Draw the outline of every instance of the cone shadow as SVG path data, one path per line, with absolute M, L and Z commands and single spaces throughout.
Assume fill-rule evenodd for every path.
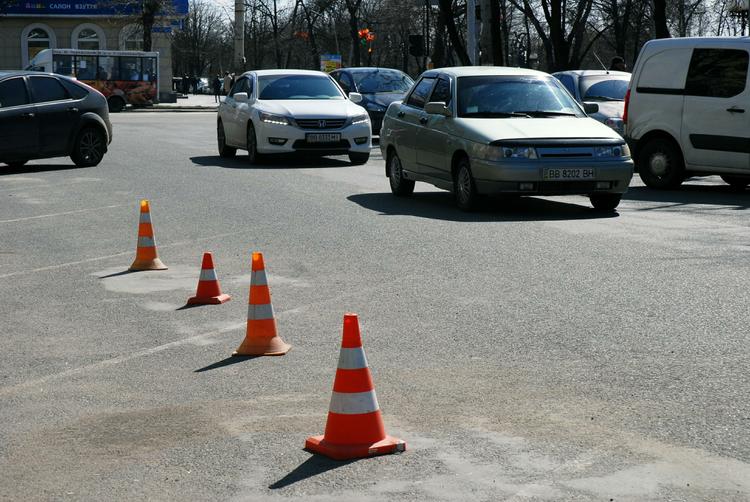
M 133 273 L 140 272 L 137 270 L 128 270 L 130 269 L 119 272 L 117 272 L 110 274 L 98 277 L 100 279 L 104 279 L 114 277 L 131 274 Z
M 186 304 L 174 310 L 178 311 L 190 309 L 200 307 L 207 306 L 207 304 Z
M 219 361 L 199 369 L 193 371 L 196 373 L 198 373 L 212 370 L 227 366 L 237 364 L 249 360 L 256 359 L 263 356 L 231 356 Z
M 321 455 L 314 454 L 297 467 L 292 471 L 279 480 L 270 485 L 269 488 L 273 490 L 283 488 L 295 483 L 326 472 L 355 462 L 361 459 L 341 460 L 334 460 Z

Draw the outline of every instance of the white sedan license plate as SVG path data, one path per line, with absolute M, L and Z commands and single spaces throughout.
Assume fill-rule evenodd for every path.
M 306 142 L 311 143 L 332 143 L 339 142 L 341 138 L 340 133 L 310 133 L 306 135 Z
M 548 169 L 544 169 L 543 174 L 543 180 L 586 180 L 595 178 L 595 170 L 590 168 L 550 168 Z

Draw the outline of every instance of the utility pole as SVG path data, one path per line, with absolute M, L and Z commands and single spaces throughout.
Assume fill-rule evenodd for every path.
M 235 0 L 235 12 L 234 35 L 234 51 L 233 68 L 235 72 L 239 72 L 244 71 L 246 62 L 244 46 L 245 7 L 244 0 Z
M 475 65 L 477 61 L 476 54 L 477 50 L 476 35 L 476 0 L 467 0 L 467 10 L 466 14 L 467 18 L 467 51 L 471 63 Z

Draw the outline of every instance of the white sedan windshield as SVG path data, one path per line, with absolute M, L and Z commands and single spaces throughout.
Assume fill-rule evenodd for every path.
M 477 118 L 584 116 L 576 102 L 551 78 L 504 76 L 476 76 L 458 78 L 458 113 L 459 117 Z
M 310 75 L 267 75 L 258 77 L 258 95 L 260 100 L 295 100 L 328 99 L 345 99 L 337 87 L 329 77 Z

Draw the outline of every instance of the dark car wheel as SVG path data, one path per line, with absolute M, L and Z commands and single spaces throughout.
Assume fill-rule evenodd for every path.
M 217 127 L 217 139 L 218 151 L 220 156 L 226 158 L 230 158 L 235 156 L 236 152 L 236 148 L 229 147 L 226 143 L 226 138 L 222 122 L 218 120 Z
M 246 142 L 246 146 L 248 154 L 248 160 L 250 164 L 255 164 L 261 161 L 261 154 L 258 153 L 257 148 L 257 138 L 254 126 L 250 121 L 247 127 Z
M 113 96 L 108 99 L 108 107 L 110 112 L 115 113 L 119 113 L 125 108 L 126 104 L 123 98 L 117 96 Z
M 750 184 L 750 176 L 721 175 L 721 179 L 728 184 L 735 190 L 740 191 L 744 191 L 746 187 Z
M 370 154 L 368 153 L 351 152 L 348 154 L 351 164 L 356 165 L 360 165 L 365 164 L 369 161 Z
M 392 193 L 400 197 L 412 195 L 415 185 L 415 181 L 404 178 L 400 159 L 394 151 L 389 158 L 389 180 Z
M 622 196 L 621 194 L 604 193 L 598 194 L 591 194 L 589 198 L 591 203 L 595 210 L 603 212 L 612 212 L 617 208 L 621 200 Z
M 6 162 L 6 163 L 10 168 L 15 169 L 21 168 L 23 166 L 29 161 L 27 160 L 18 160 L 20 161 L 16 161 Z
M 681 184 L 684 178 L 684 164 L 681 153 L 671 141 L 661 138 L 656 138 L 647 142 L 640 152 L 638 171 L 641 178 L 646 185 L 652 188 L 663 189 L 676 188 Z
M 458 161 L 458 163 L 454 178 L 454 195 L 457 205 L 461 210 L 470 211 L 476 207 L 479 196 L 476 189 L 476 185 L 471 172 L 469 160 L 464 157 Z
M 98 127 L 87 126 L 80 131 L 75 141 L 71 155 L 71 158 L 76 165 L 80 167 L 90 167 L 98 165 L 101 161 L 106 150 L 106 138 L 103 132 Z

